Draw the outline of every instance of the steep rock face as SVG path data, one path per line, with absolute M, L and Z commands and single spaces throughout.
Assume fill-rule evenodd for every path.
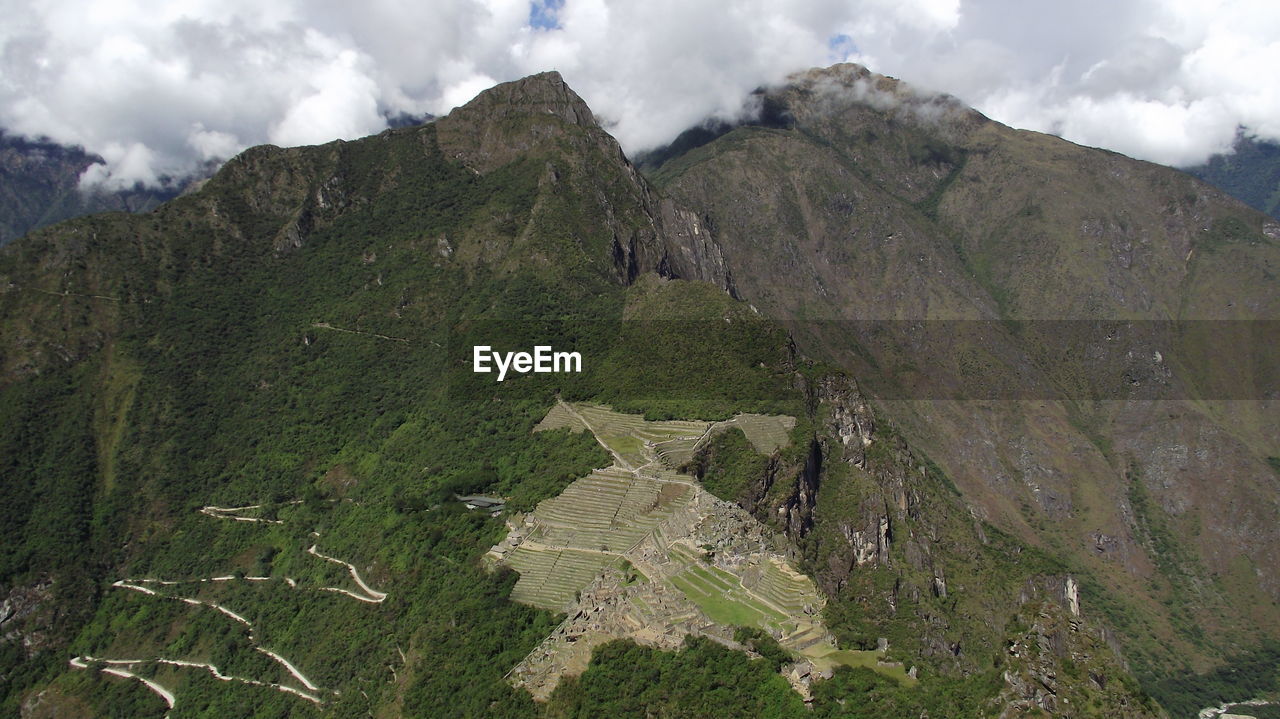
M 580 143 L 599 143 L 606 136 L 583 100 L 567 86 L 558 72 L 546 72 L 494 87 L 436 121 L 445 155 L 481 173 L 488 172 L 529 154 L 537 154 L 557 142 Z M 586 131 L 580 135 L 569 131 L 568 126 Z
M 1186 363 L 1200 348 L 1135 335 L 1109 362 L 1093 363 L 1084 357 L 1107 342 L 1074 341 L 1060 320 L 1156 321 L 1273 319 L 1280 315 L 1275 279 L 1280 258 L 1267 218 L 1180 172 L 997 124 L 947 98 L 931 97 L 854 65 L 795 75 L 786 85 L 766 91 L 767 104 L 788 121 L 741 126 L 652 170 L 656 184 L 711 223 L 740 295 L 767 316 L 788 319 L 800 351 L 844 367 L 920 458 L 927 455 L 964 495 L 964 513 L 1061 555 L 1093 576 L 1084 593 L 1106 591 L 1110 616 L 1138 670 L 1148 674 L 1210 664 L 1237 647 L 1280 632 L 1273 553 L 1280 547 L 1280 477 L 1269 464 L 1280 422 L 1272 402 L 1236 400 L 1243 386 L 1253 400 L 1270 398 L 1237 359 L 1226 358 L 1209 378 Z M 854 469 L 887 482 L 882 499 L 849 504 L 848 555 L 866 561 L 879 554 L 880 517 L 887 517 L 887 535 L 901 538 L 897 506 L 911 506 L 911 471 L 903 475 L 903 488 L 873 460 L 864 467 L 854 451 Z M 1133 613 L 1157 616 L 1155 633 L 1128 622 Z M 1036 391 L 1002 396 L 1001 390 L 1025 381 Z M 1208 343 L 1258 351 L 1224 335 Z M 894 452 L 892 443 L 873 442 L 862 453 Z M 1208 643 L 1197 637 L 1200 624 L 1216 628 Z M 977 389 L 962 382 L 976 370 L 984 381 Z M 856 423 L 844 422 L 849 439 L 861 435 Z M 1164 561 L 1172 546 L 1180 561 Z
M 812 438 L 803 462 L 788 466 L 773 457 L 766 474 L 754 487 L 745 504 L 759 513 L 772 513 L 781 529 L 796 542 L 801 542 L 812 528 L 822 481 L 830 473 L 823 468 L 828 461 L 841 461 L 866 470 L 865 450 L 871 443 L 874 430 L 873 413 L 851 378 L 827 376 L 819 380 L 810 400 L 820 406 L 826 419 L 819 436 Z M 888 517 L 872 511 L 869 519 L 872 529 L 868 532 L 845 527 L 845 532 L 852 545 L 855 564 L 862 564 L 868 557 L 888 559 Z M 853 517 L 849 517 L 852 524 L 859 521 Z
M 43 649 L 48 640 L 47 631 L 42 627 L 48 623 L 48 616 L 40 617 L 42 613 L 46 615 L 53 611 L 52 602 L 51 582 L 46 576 L 29 585 L 12 587 L 0 603 L 0 640 L 20 646 L 25 656 L 30 657 Z
M 816 391 L 818 401 L 830 406 L 830 414 L 826 427 L 828 434 L 840 442 L 843 460 L 865 469 L 866 456 L 865 451 L 872 443 L 875 430 L 874 412 L 867 400 L 858 389 L 857 385 L 849 378 L 825 377 L 819 381 Z
M 822 466 L 824 455 L 821 444 L 816 438 L 809 441 L 808 446 L 800 458 L 789 461 L 778 452 L 769 457 L 760 476 L 748 486 L 743 496 L 738 499 L 739 504 L 796 542 L 802 540 L 813 527 L 814 512 L 822 478 Z M 721 460 L 712 446 L 698 452 L 696 471 L 700 474 Z
M 1078 598 L 1071 591 L 1074 579 L 1067 577 L 1060 581 L 1030 582 L 1020 595 L 1022 606 L 1010 622 L 1013 634 L 1000 661 L 1004 686 L 998 700 L 1002 719 L 1037 713 L 1050 716 L 1097 716 L 1162 717 L 1167 716 L 1150 698 L 1142 694 L 1108 642 L 1105 633 L 1079 611 Z
M 851 377 L 827 374 L 810 385 L 810 403 L 815 434 L 808 461 L 785 461 L 775 453 L 739 503 L 795 541 L 824 593 L 835 599 L 826 614 L 844 647 L 892 647 L 904 661 L 923 664 L 928 672 L 956 673 L 974 677 L 994 670 L 1001 688 L 989 705 L 972 711 L 1011 717 L 1038 711 L 1050 716 L 1164 716 L 1140 690 L 1100 621 L 1090 598 L 1081 596 L 1080 582 L 1054 560 L 1024 546 L 979 519 L 934 467 L 881 420 Z M 699 467 L 709 472 L 722 458 L 711 448 L 699 453 Z
M 575 150 L 561 156 L 570 159 L 569 166 L 547 165 L 549 184 L 587 199 L 601 208 L 610 234 L 606 241 L 620 279 L 629 283 L 641 273 L 651 271 L 670 277 L 713 282 L 732 294 L 733 284 L 720 249 L 711 232 L 695 214 L 655 192 L 624 155 L 616 140 L 600 127 L 584 101 L 566 85 L 558 72 L 548 72 L 497 86 L 436 122 L 443 152 L 482 175 L 517 160 L 560 151 L 566 144 Z
M 873 410 L 859 392 L 855 382 L 848 377 L 823 376 L 810 391 L 809 403 L 821 406 L 826 421 L 800 454 L 788 456 L 777 450 L 764 464 L 762 471 L 737 499 L 738 503 L 799 544 L 813 527 L 815 510 L 824 477 L 830 473 L 826 462 L 839 461 L 866 469 L 865 449 L 871 444 L 874 430 Z M 689 469 L 700 478 L 712 467 L 723 461 L 714 444 L 708 444 L 697 452 Z M 856 552 L 860 557 L 865 549 L 859 532 Z M 883 557 L 887 557 L 887 541 L 882 541 Z M 887 520 L 881 537 L 887 533 Z
M 874 412 L 850 379 L 830 378 L 820 384 L 817 393 L 830 436 L 840 439 L 840 445 L 828 444 L 828 454 L 845 464 L 844 473 L 865 482 L 866 490 L 853 512 L 824 511 L 828 522 L 834 522 L 844 547 L 840 541 L 826 547 L 827 558 L 823 580 L 829 591 L 837 594 L 859 568 L 892 567 L 896 557 L 927 573 L 926 588 L 936 596 L 945 598 L 945 571 L 934 562 L 932 545 L 940 539 L 935 528 L 920 536 L 902 529 L 923 519 L 921 512 L 921 491 L 931 491 L 920 486 L 926 470 L 901 438 L 885 432 L 877 434 Z M 903 544 L 894 548 L 895 539 Z

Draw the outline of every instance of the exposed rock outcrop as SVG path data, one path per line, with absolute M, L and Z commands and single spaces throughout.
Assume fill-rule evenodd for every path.
M 482 175 L 519 159 L 559 150 L 567 142 L 578 151 L 565 157 L 578 166 L 555 171 L 555 182 L 578 183 L 574 191 L 595 199 L 611 235 L 609 250 L 618 279 L 628 284 L 645 271 L 668 277 L 712 282 L 736 297 L 736 289 L 722 251 L 705 220 L 654 190 L 628 159 L 615 139 L 599 126 L 585 102 L 567 86 L 558 72 L 546 72 L 494 87 L 434 123 L 442 151 Z M 629 207 L 618 202 L 622 197 L 632 202 Z M 585 163 L 592 163 L 589 174 Z
M 53 583 L 51 578 L 45 577 L 31 584 L 12 587 L 0 602 L 0 643 L 11 643 L 19 646 L 23 655 L 28 657 L 45 648 L 49 640 L 45 625 L 49 618 L 41 615 L 52 611 L 51 603 Z M 0 681 L 5 681 L 5 677 L 0 674 Z
M 1037 712 L 1053 716 L 1074 716 L 1097 715 L 1135 717 L 1164 717 L 1164 712 L 1139 690 L 1129 676 L 1127 668 L 1110 645 L 1106 633 L 1088 618 L 1081 615 L 1077 582 L 1068 576 L 1029 581 L 1020 598 L 1023 604 L 1011 623 L 1012 637 L 1005 649 L 1002 676 L 1005 686 L 999 697 L 1002 719 L 1025 716 Z

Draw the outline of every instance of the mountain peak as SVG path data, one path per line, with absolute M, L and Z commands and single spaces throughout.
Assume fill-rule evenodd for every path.
M 922 89 L 890 76 L 882 75 L 856 63 L 840 63 L 824 68 L 815 68 L 791 74 L 779 92 L 791 110 L 800 115 L 835 116 L 852 108 L 869 107 L 881 112 L 888 112 L 907 120 L 917 122 L 923 121 L 935 126 L 941 121 L 956 128 L 970 128 L 986 122 L 987 118 L 953 96 Z
M 456 108 L 435 123 L 442 147 L 456 159 L 482 173 L 506 163 L 548 140 L 554 141 L 568 133 L 598 134 L 609 143 L 616 144 L 600 127 L 588 106 L 565 82 L 559 72 L 549 71 L 500 84 L 481 93 L 463 106 Z
M 593 114 L 583 99 L 572 90 L 557 71 L 548 71 L 498 85 L 481 93 L 462 107 L 454 110 L 469 115 L 477 112 L 510 114 L 515 113 L 540 113 L 552 114 L 569 123 L 586 127 L 599 127 Z
M 925 92 L 896 78 L 876 73 L 857 63 L 838 63 L 827 67 L 811 68 L 788 75 L 785 86 L 801 90 L 820 92 L 856 91 L 860 94 L 873 93 L 892 96 L 899 99 L 936 97 L 933 93 Z

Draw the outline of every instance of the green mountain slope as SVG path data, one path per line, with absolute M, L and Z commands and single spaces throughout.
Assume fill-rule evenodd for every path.
M 464 318 L 481 319 L 485 342 L 516 349 L 524 336 L 549 339 L 527 323 L 558 319 L 565 338 L 585 351 L 617 325 L 625 304 L 623 279 L 658 266 L 679 266 L 661 242 L 680 233 L 678 213 L 650 196 L 584 106 L 554 75 L 503 88 L 515 124 L 486 131 L 495 147 L 520 144 L 523 151 L 480 173 L 486 148 L 466 145 L 478 128 L 459 117 L 347 144 L 292 150 L 257 148 L 232 161 L 202 190 L 144 217 L 94 216 L 41 231 L 8 248 L 3 259 L 5 509 L 3 587 L 18 608 L 5 650 L 7 710 L 49 704 L 53 711 L 124 714 L 95 673 L 67 666 L 71 656 L 155 656 L 208 663 L 230 676 L 287 681 L 258 648 L 276 651 L 304 669 L 310 680 L 360 707 L 404 705 L 421 714 L 449 702 L 459 714 L 479 714 L 494 701 L 527 705 L 500 677 L 549 630 L 550 616 L 505 601 L 513 579 L 484 572 L 473 560 L 501 536 L 501 522 L 469 514 L 450 499 L 454 491 L 496 491 L 535 502 L 600 460 L 594 442 L 564 435 L 533 440 L 528 432 L 561 387 L 536 375 L 511 383 L 510 401 L 493 404 L 494 381 L 453 365 L 449 330 Z M 371 583 L 389 595 L 386 608 L 319 592 L 284 592 L 275 584 L 205 583 L 163 592 L 238 608 L 253 630 L 207 606 L 165 601 L 112 584 L 121 579 L 191 580 L 235 574 L 288 576 L 302 587 L 340 580 L 342 571 L 306 556 L 309 531 L 322 532 L 318 552 L 357 560 Z M 246 684 L 247 692 L 226 692 L 208 672 L 152 664 L 161 685 L 180 685 L 181 711 L 216 716 L 243 714 L 244 702 L 261 703 L 257 715 L 300 712 L 296 695 Z M 263 505 L 284 523 L 239 521 L 196 511 L 205 506 Z M 750 376 L 749 353 L 723 366 L 720 377 Z M 359 690 L 373 672 L 384 692 L 367 701 Z M 609 365 L 602 362 L 587 383 L 607 384 Z M 388 684 L 386 659 L 397 658 L 398 684 Z M 142 706 L 146 691 L 126 692 Z
M 948 209 L 974 160 L 930 132 L 866 108 L 868 128 L 792 101 L 793 125 L 735 130 L 662 166 L 663 193 L 637 172 L 580 99 L 553 72 L 498 86 L 434 123 L 312 148 L 255 148 L 232 160 L 200 190 L 143 215 L 84 216 L 31 234 L 0 251 L 0 527 L 7 550 L 0 560 L 0 711 L 13 716 L 859 716 L 1010 716 L 1033 712 L 1079 716 L 1161 716 L 1130 670 L 1166 680 L 1254 645 L 1242 612 L 1271 637 L 1269 493 L 1242 473 L 1267 453 L 1264 408 L 1224 416 L 1210 403 L 1166 429 L 1199 450 L 1198 427 L 1246 447 L 1224 496 L 1250 542 L 1205 574 L 1210 509 L 1170 513 L 1168 468 L 1146 460 L 1136 410 L 1054 406 L 1042 415 L 950 405 L 899 406 L 874 399 L 896 357 L 859 350 L 844 334 L 786 320 L 837 317 L 864 305 L 881 317 L 997 317 L 1046 288 L 1049 264 L 1024 279 L 999 264 L 1006 248 L 985 245 Z M 565 627 L 590 626 L 599 592 L 576 590 L 573 617 L 511 600 L 519 577 L 481 560 L 527 513 L 563 523 L 558 534 L 635 528 L 554 513 L 548 500 L 622 456 L 654 461 L 664 452 L 714 494 L 744 533 L 690 518 L 704 544 L 666 555 L 685 563 L 672 585 L 726 626 L 740 620 L 757 631 L 679 636 L 603 644 L 539 703 L 510 674 Z M 532 430 L 560 401 L 610 405 L 614 422 L 727 420 L 741 413 L 796 417 L 795 427 L 723 431 L 704 442 L 639 434 Z M 810 636 L 797 630 L 779 640 L 739 614 L 787 602 L 783 566 L 807 575 L 823 594 L 822 621 L 837 649 L 826 662 L 801 661 Z M 1185 302 L 1161 285 L 1158 305 L 1191 308 L 1220 287 L 1219 264 L 1271 261 L 1254 216 L 1232 207 L 1240 224 L 1213 236 Z M 583 353 L 582 374 L 522 374 L 504 380 L 471 371 L 473 344 L 514 351 L 542 343 Z M 981 467 L 1019 458 L 1002 443 L 1013 435 L 1050 443 L 1039 493 L 988 483 Z M 867 231 L 898 233 L 862 267 L 833 212 L 866 216 Z M 713 570 L 714 562 L 733 562 L 743 537 L 768 543 L 778 575 L 766 581 L 749 567 Z M 1005 326 L 992 330 L 998 358 L 1039 368 L 1039 357 Z M 1091 311 L 1090 257 L 1076 282 L 1059 281 L 1064 305 Z M 967 113 L 954 131 L 987 138 L 998 158 L 1002 131 Z M 465 507 L 455 495 L 503 497 L 507 517 Z M 643 587 L 640 564 L 617 565 L 609 576 Z M 646 512 L 680 504 L 665 479 Z M 1120 548 L 1095 557 L 1088 549 L 1095 528 Z M 1241 302 L 1274 301 L 1242 279 Z M 944 220 L 955 239 L 941 255 L 935 232 Z M 1204 195 L 1195 222 L 1218 211 L 1216 196 Z M 1128 162 L 1068 147 L 1089 163 Z M 943 258 L 921 270 L 917 251 Z M 988 431 L 996 448 L 968 443 Z M 565 540 L 582 553 L 612 551 Z

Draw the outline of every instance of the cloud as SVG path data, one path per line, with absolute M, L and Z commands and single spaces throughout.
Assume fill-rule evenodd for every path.
M 1177 166 L 1197 165 L 1212 154 L 1229 150 L 1238 126 L 1263 139 L 1280 140 L 1280 88 L 1269 79 L 1280 62 L 1280 5 L 1259 1 L 1141 0 L 1125 3 L 1091 0 L 1068 3 L 1028 3 L 1015 0 L 965 2 L 953 26 L 940 29 L 906 21 L 885 34 L 861 34 L 849 29 L 861 51 L 853 57 L 879 71 L 955 95 L 993 118 L 1014 126 L 1054 133 L 1081 144 L 1103 147 L 1144 159 Z
M 144 144 L 136 142 L 127 145 L 111 142 L 101 148 L 101 156 L 105 159 L 107 164 L 93 164 L 85 172 L 84 181 L 90 185 L 104 185 L 108 187 L 117 187 L 124 186 L 122 178 L 130 178 L 129 186 L 137 182 L 149 185 L 155 185 L 161 182 L 155 171 L 155 154 Z
M 652 0 L 643 4 L 618 0 L 365 0 L 359 3 L 223 0 L 85 2 L 81 0 L 0 0 L 0 125 L 12 132 L 83 145 L 107 161 L 86 174 L 84 182 L 124 185 L 188 173 L 204 162 L 262 142 L 292 145 L 358 137 L 384 128 L 386 115 L 446 112 L 494 83 L 557 68 L 630 152 L 653 147 L 709 116 L 728 118 L 742 112 L 745 95 L 758 86 L 779 82 L 791 71 L 848 59 L 929 89 L 947 91 L 996 119 L 1164 163 L 1191 164 L 1229 146 L 1238 124 L 1265 138 L 1280 139 L 1280 87 L 1266 79 L 1280 63 L 1280 11 L 1262 0 L 1028 3 L 1017 0 L 814 0 L 797 4 L 768 0 Z
M 318 144 L 337 138 L 349 138 L 370 134 L 385 128 L 385 120 L 379 113 L 378 102 L 380 93 L 376 83 L 369 75 L 369 60 L 356 51 L 343 48 L 314 30 L 308 30 L 305 42 L 322 61 L 314 65 L 302 85 L 291 90 L 283 119 L 272 125 L 268 135 L 271 143 L 287 146 Z

